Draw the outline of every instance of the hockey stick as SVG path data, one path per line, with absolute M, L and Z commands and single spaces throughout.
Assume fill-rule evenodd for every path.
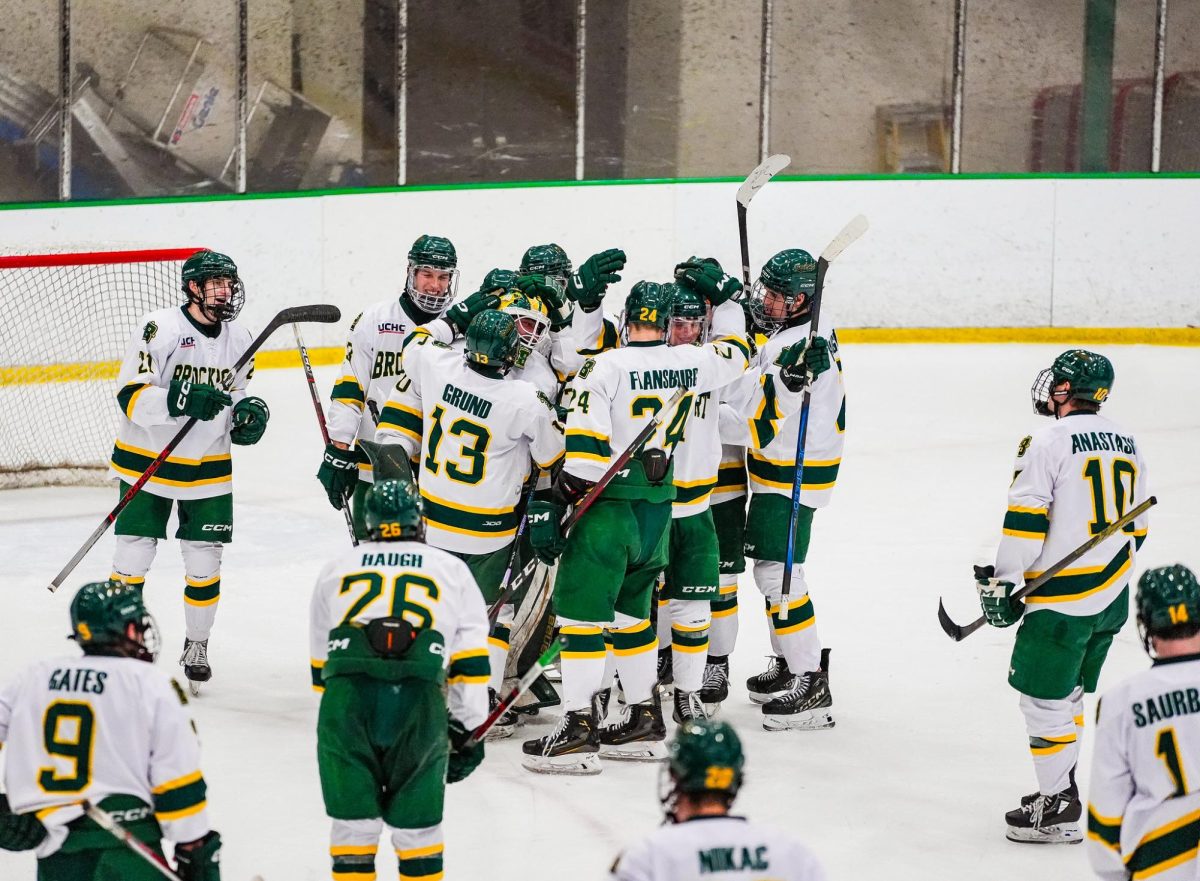
M 748 239 L 748 207 L 750 202 L 760 189 L 776 175 L 790 164 L 791 158 L 783 153 L 770 156 L 751 172 L 737 190 L 737 212 L 740 242 L 743 285 L 747 290 L 750 286 L 750 263 Z
M 292 326 L 315 411 L 323 441 L 327 446 L 330 441 L 325 416 L 316 386 L 315 379 L 308 352 L 301 335 L 299 324 L 295 323 Z M 358 546 L 359 542 L 355 533 L 350 511 L 349 494 L 345 493 L 342 498 L 342 508 L 347 529 L 352 541 L 352 546 Z
M 1011 599 L 1020 600 L 1038 589 L 1072 563 L 1140 516 L 1157 503 L 1156 496 L 1151 496 L 1070 553 L 1034 579 L 1012 594 Z M 980 629 L 987 621 L 986 616 L 982 616 L 966 625 L 956 625 L 946 611 L 940 597 L 939 599 L 938 620 L 945 633 L 953 640 L 958 642 Z
M 532 685 L 559 654 L 565 643 L 565 636 L 556 639 L 530 668 L 520 678 L 492 711 L 481 725 L 475 729 L 464 745 L 472 747 L 482 741 L 500 717 L 509 710 Z
M 811 375 L 803 394 L 797 442 L 787 539 L 785 566 L 779 612 L 781 619 L 786 618 L 790 593 L 795 549 L 795 530 L 799 510 L 813 379 Z M 865 216 L 860 214 L 851 220 L 834 238 L 823 251 L 817 261 L 817 275 L 812 300 L 811 319 L 807 344 L 811 345 L 817 331 L 825 277 L 830 263 L 851 244 L 864 234 L 869 226 Z
M 574 525 L 598 498 L 611 481 L 656 430 L 663 420 L 665 414 L 673 409 L 686 393 L 686 388 L 680 386 L 663 407 L 653 415 L 627 448 L 616 459 L 582 499 L 575 506 L 573 512 L 561 523 L 561 529 L 564 534 Z M 518 574 L 510 585 L 489 609 L 489 620 L 494 621 L 500 609 L 516 591 L 516 585 L 521 584 L 532 575 L 540 561 L 535 555 Z
M 83 804 L 86 815 L 102 828 L 119 840 L 128 848 L 152 866 L 165 877 L 174 881 L 181 881 L 180 877 L 170 868 L 165 859 L 150 846 L 135 836 L 127 829 L 116 821 L 112 815 L 86 799 Z
M 511 599 L 511 594 L 507 592 L 512 576 L 519 549 L 520 543 L 526 529 L 528 520 L 528 507 L 534 496 L 541 473 L 540 469 L 535 466 L 531 486 L 524 499 L 522 515 L 514 539 L 512 552 L 500 584 L 500 592 L 501 598 L 507 594 Z M 488 609 L 489 625 L 494 625 L 502 608 L 502 604 L 495 604 Z
M 198 421 L 195 417 L 190 417 L 119 501 L 116 505 L 47 587 L 52 592 L 56 591 L 138 492 L 141 490 Z M 277 314 L 237 361 L 227 379 L 221 385 L 226 392 L 231 388 L 238 374 L 276 329 L 286 324 L 305 321 L 323 323 L 333 323 L 339 321 L 342 313 L 335 305 L 311 305 L 284 309 Z

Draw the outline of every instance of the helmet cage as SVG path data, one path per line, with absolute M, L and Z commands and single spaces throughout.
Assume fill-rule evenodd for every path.
M 419 310 L 425 313 L 439 315 L 447 309 L 457 294 L 459 269 L 409 261 L 406 285 L 406 293 Z M 449 278 L 446 288 L 443 292 L 426 293 L 416 288 L 416 274 L 422 270 L 448 274 Z
M 228 322 L 236 319 L 244 305 L 245 299 L 245 289 L 240 277 L 220 274 L 191 279 L 188 281 L 195 281 L 201 292 L 197 295 L 188 284 L 187 291 L 190 302 L 196 304 L 205 317 L 212 323 Z M 229 295 L 223 302 L 209 303 L 206 287 L 211 280 L 229 279 Z
M 745 300 L 747 308 L 755 324 L 766 336 L 771 336 L 784 326 L 792 317 L 792 311 L 797 301 L 799 292 L 785 292 L 767 286 L 760 277 L 753 284 Z M 787 313 L 781 318 L 769 317 L 767 314 L 766 299 L 768 292 L 784 298 Z
M 518 341 L 517 351 L 514 357 L 514 367 L 523 368 L 532 352 L 537 351 L 548 338 L 550 322 L 546 309 L 540 299 L 522 294 L 518 295 L 510 293 L 501 298 L 500 311 L 510 315 L 514 320 Z
M 1052 368 L 1045 368 L 1038 373 L 1031 387 L 1031 396 L 1034 412 L 1042 416 L 1053 416 L 1054 412 L 1050 405 L 1050 402 L 1054 387 L 1057 382 Z

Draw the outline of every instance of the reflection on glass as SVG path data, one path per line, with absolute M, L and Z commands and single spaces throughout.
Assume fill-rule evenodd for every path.
M 58 121 L 56 115 L 58 84 L 58 16 L 47 13 L 46 4 L 37 0 L 6 0 L 3 26 L 0 30 L 0 202 L 49 200 L 57 198 L 58 152 Z

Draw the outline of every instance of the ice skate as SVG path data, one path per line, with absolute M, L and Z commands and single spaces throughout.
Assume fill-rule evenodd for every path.
M 699 692 L 688 692 L 675 689 L 674 696 L 673 719 L 678 724 L 682 724 L 687 721 L 694 720 L 703 720 L 708 718 L 704 705 L 701 700 Z
M 833 705 L 829 686 L 828 671 L 829 649 L 821 652 L 821 669 L 793 677 L 789 689 L 782 695 L 764 704 L 762 708 L 764 729 L 770 731 L 797 730 L 816 730 L 834 727 L 834 721 L 828 708 Z
M 1082 805 L 1077 792 L 1069 788 L 1053 795 L 1038 794 L 1029 802 L 1022 801 L 1022 806 L 1006 813 L 1007 832 L 1005 836 L 1010 840 L 1025 843 L 1054 843 L 1075 844 L 1084 840 L 1078 822 L 1082 814 Z
M 494 725 L 487 733 L 485 739 L 489 741 L 510 738 L 519 724 L 519 718 L 511 707 L 499 717 Z M 489 712 L 494 711 L 500 702 L 498 695 L 493 689 L 488 688 L 489 702 Z
M 672 651 L 669 647 L 658 651 L 657 658 L 657 673 L 656 686 L 661 696 L 668 694 L 673 680 L 673 664 Z
M 1069 779 L 1069 786 L 1064 792 L 1071 798 L 1079 799 L 1079 791 L 1075 776 L 1076 770 L 1073 766 L 1070 772 Z M 1020 804 L 1022 808 L 1036 800 L 1041 794 L 1038 790 L 1020 797 Z
M 764 704 L 787 691 L 792 679 L 792 675 L 784 658 L 779 656 L 769 656 L 769 665 L 767 671 L 747 679 L 746 684 L 750 700 L 755 703 Z
M 604 758 L 629 761 L 658 761 L 666 757 L 665 731 L 660 702 L 655 700 L 631 705 L 625 707 L 619 721 L 601 728 L 599 733 L 600 753 Z
M 527 741 L 523 745 L 523 766 L 528 770 L 538 773 L 572 775 L 595 775 L 602 771 L 594 713 L 590 710 L 568 711 L 560 718 L 553 731 L 544 737 Z
M 714 717 L 719 710 L 721 703 L 727 699 L 729 691 L 728 668 L 728 656 L 711 657 L 706 664 L 699 696 L 709 718 Z
M 179 662 L 184 668 L 185 677 L 188 681 L 190 693 L 194 696 L 199 696 L 199 684 L 210 680 L 212 673 L 207 656 L 207 640 L 198 641 L 185 638 L 185 646 Z

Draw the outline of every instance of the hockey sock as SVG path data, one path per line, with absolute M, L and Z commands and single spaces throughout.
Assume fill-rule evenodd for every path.
M 499 693 L 502 688 L 510 643 L 510 623 L 503 624 L 498 621 L 493 627 L 488 639 L 488 651 L 490 667 L 489 688 Z
M 696 692 L 700 689 L 709 647 L 710 601 L 670 599 L 669 604 L 671 631 L 672 666 L 675 686 L 678 691 Z
M 606 649 L 601 627 L 597 624 L 581 623 L 564 623 L 560 618 L 560 633 L 565 639 L 565 645 L 560 655 L 561 682 L 564 712 L 590 709 L 592 697 L 602 686 L 605 668 Z
M 375 861 L 382 824 L 381 819 L 351 820 L 341 820 L 333 819 L 330 838 L 330 850 L 333 880 L 351 878 L 357 881 L 376 881 Z
M 1020 698 L 1020 706 L 1025 719 L 1034 766 L 1040 792 L 1049 796 L 1069 787 L 1071 771 L 1078 761 L 1079 747 L 1075 723 L 1073 694 L 1064 699 L 1050 700 L 1035 698 L 1022 694 Z
M 1068 698 L 1072 703 L 1072 709 L 1073 719 L 1076 727 L 1077 743 L 1081 748 L 1085 724 L 1084 692 L 1082 686 L 1077 686 Z
M 223 545 L 215 542 L 198 542 L 182 540 L 180 544 L 185 568 L 185 587 L 184 591 L 186 636 L 189 640 L 202 641 L 209 639 L 215 619 L 220 595 L 220 567 Z
M 726 656 L 732 653 L 736 645 L 738 630 L 737 576 L 722 574 L 720 578 L 720 598 L 711 602 L 710 654 L 716 656 Z
M 654 604 L 655 616 L 655 628 L 659 646 L 664 647 L 670 645 L 671 637 L 672 618 L 670 612 L 670 600 L 662 597 L 656 592 Z
M 793 675 L 819 669 L 821 647 L 815 624 L 815 613 L 809 597 L 802 564 L 793 564 L 791 589 L 786 609 L 781 608 L 784 563 L 759 560 L 754 565 L 755 581 L 767 601 L 773 639 L 771 644 L 786 660 Z
M 644 703 L 650 701 L 657 679 L 657 636 L 649 620 L 635 621 L 629 616 L 618 613 L 614 622 L 615 626 L 610 629 L 616 665 L 627 704 Z
M 444 848 L 441 824 L 419 829 L 392 829 L 392 841 L 399 864 L 399 881 L 440 881 L 443 877 L 443 856 Z
M 117 535 L 113 559 L 111 578 L 140 588 L 144 586 L 145 576 L 152 564 L 156 552 L 157 538 L 127 535 Z

